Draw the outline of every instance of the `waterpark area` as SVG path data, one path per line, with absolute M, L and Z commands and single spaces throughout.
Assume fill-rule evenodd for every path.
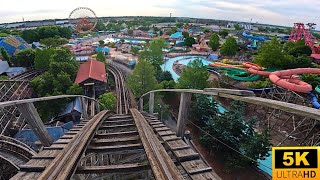
M 125 105 L 120 104 L 127 100 L 120 98 L 120 89 L 131 100 L 131 104 L 137 103 L 143 94 L 155 89 L 191 89 L 204 94 L 213 89 L 218 96 L 208 95 L 209 102 L 201 107 L 217 108 L 216 113 L 208 109 L 204 111 L 218 116 L 202 123 L 197 117 L 190 117 L 190 123 L 185 126 L 201 154 L 204 154 L 210 165 L 215 167 L 218 174 L 226 179 L 259 179 L 263 177 L 269 180 L 272 176 L 271 165 L 272 156 L 270 149 L 274 146 L 283 146 L 316 145 L 316 141 L 308 140 L 317 137 L 318 128 L 310 116 L 295 116 L 286 111 L 265 107 L 263 103 L 251 103 L 250 98 L 260 98 L 267 101 L 273 100 L 280 104 L 289 103 L 314 110 L 320 110 L 320 45 L 313 24 L 294 23 L 292 27 L 257 25 L 251 23 L 219 22 L 203 20 L 181 20 L 177 18 L 175 22 L 162 23 L 146 17 L 143 22 L 137 17 L 128 20 L 124 18 L 101 20 L 84 18 L 82 22 L 72 21 L 60 26 L 41 26 L 34 29 L 22 30 L 19 35 L 10 35 L 0 38 L 0 88 L 7 91 L 0 94 L 0 102 L 65 94 L 81 94 L 101 102 L 116 102 L 110 106 L 114 110 L 125 109 Z M 238 98 L 247 103 L 243 111 L 243 123 L 246 128 L 246 120 L 259 117 L 250 127 L 254 133 L 260 135 L 267 131 L 270 144 L 266 149 L 270 156 L 257 157 L 254 164 L 242 176 L 240 171 L 226 173 L 223 161 L 215 162 L 215 153 L 202 145 L 203 132 L 190 124 L 195 123 L 202 128 L 219 118 L 231 111 L 232 103 Z M 78 97 L 64 104 L 64 108 L 56 109 L 52 106 L 60 107 L 58 101 L 51 106 L 37 106 L 45 120 L 44 127 L 55 142 L 68 133 L 81 122 L 84 115 L 83 106 L 87 107 L 90 113 L 94 113 L 95 104 Z M 151 108 L 158 109 L 152 114 L 162 120 L 162 113 L 168 113 L 162 122 L 177 129 L 180 109 L 179 104 L 182 98 L 173 93 L 166 98 L 162 97 L 155 100 L 154 105 L 142 107 L 149 112 Z M 19 121 L 12 126 L 8 125 L 11 119 L 7 122 L 10 132 L 1 126 L 0 130 L 18 140 L 22 141 L 38 151 L 41 139 L 33 131 L 31 127 Z M 192 69 L 198 61 L 198 70 L 206 70 L 193 75 L 205 74 L 207 87 L 185 86 L 181 87 L 185 72 L 189 72 L 189 83 L 192 84 Z M 135 85 L 145 83 L 133 81 L 138 79 L 153 74 L 149 79 L 151 85 L 134 89 Z M 30 34 L 41 32 L 45 30 L 57 33 L 31 39 Z M 17 108 L 7 108 L 10 116 L 18 114 Z M 243 92 L 248 93 L 248 98 L 238 94 Z M 189 99 L 195 100 L 201 96 L 193 96 Z M 139 67 L 140 63 L 146 63 L 143 68 Z M 236 94 L 228 94 L 229 90 Z M 104 97 L 109 92 L 110 97 Z M 0 122 L 6 122 L 5 117 Z M 125 89 L 123 85 L 131 88 Z M 6 33 L 12 33 L 12 29 Z

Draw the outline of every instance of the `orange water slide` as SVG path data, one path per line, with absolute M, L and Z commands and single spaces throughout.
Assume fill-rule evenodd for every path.
M 283 70 L 281 71 L 272 72 L 269 77 L 272 82 L 277 85 L 286 89 L 298 92 L 307 93 L 311 91 L 312 91 L 312 86 L 309 84 L 300 80 L 301 79 L 290 79 L 287 77 L 293 77 L 298 74 L 320 74 L 320 69 L 314 68 L 298 68 L 296 69 Z
M 255 74 L 260 75 L 265 77 L 269 77 L 269 76 L 271 73 L 272 72 L 262 71 L 263 68 L 256 64 L 249 62 L 244 62 L 242 65 L 245 67 L 250 68 L 247 71 L 252 74 Z
M 246 70 L 245 68 L 237 67 L 239 66 L 230 65 L 222 63 L 213 63 L 215 64 L 211 63 L 210 62 L 209 66 L 214 67 L 229 68 L 237 69 Z

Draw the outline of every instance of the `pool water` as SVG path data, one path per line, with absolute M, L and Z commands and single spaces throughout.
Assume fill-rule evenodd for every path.
M 172 75 L 173 79 L 177 82 L 180 76 L 178 74 L 177 75 L 173 69 L 173 65 L 175 61 L 178 61 L 179 64 L 188 65 L 189 62 L 193 61 L 198 58 L 201 60 L 204 65 L 208 65 L 210 63 L 214 63 L 211 61 L 209 61 L 205 59 L 205 56 L 177 56 L 179 57 L 170 58 L 166 58 L 166 62 L 162 65 L 161 66 L 162 70 L 165 71 L 169 71 Z
M 269 157 L 265 157 L 265 160 L 259 160 L 257 161 L 261 164 L 257 167 L 260 169 L 265 172 L 271 176 L 272 176 L 272 151 L 269 151 L 270 156 Z M 262 164 L 264 165 L 261 165 Z M 270 168 L 267 168 L 268 167 Z

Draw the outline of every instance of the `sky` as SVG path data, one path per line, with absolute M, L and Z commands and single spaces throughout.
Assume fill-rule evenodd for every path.
M 49 0 L 4 0 L 0 6 L 0 23 L 4 23 L 20 21 L 24 18 L 25 21 L 32 20 L 38 20 L 60 18 L 67 18 L 72 10 L 78 7 L 89 7 L 94 11 L 98 17 L 107 16 L 169 16 L 170 12 L 175 17 L 189 17 L 240 21 L 255 22 L 287 26 L 292 26 L 294 22 L 302 22 L 306 23 L 311 22 L 318 24 L 317 29 L 320 29 L 320 0 Z

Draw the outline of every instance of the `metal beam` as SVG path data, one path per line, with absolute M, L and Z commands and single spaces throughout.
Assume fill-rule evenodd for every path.
M 46 129 L 35 107 L 33 103 L 27 103 L 25 104 L 18 104 L 17 106 L 19 110 L 22 114 L 31 128 L 38 137 L 42 144 L 47 147 L 51 145 L 53 142 L 53 140 Z

